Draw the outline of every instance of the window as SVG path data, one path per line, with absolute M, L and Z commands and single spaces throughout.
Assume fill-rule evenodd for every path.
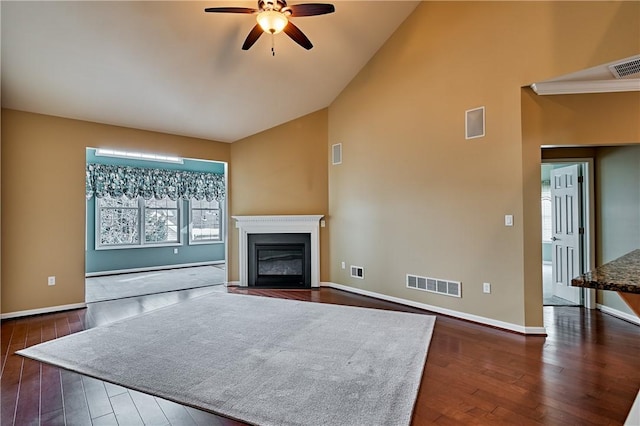
M 140 197 L 131 200 L 124 196 L 116 198 L 106 197 L 96 199 L 96 248 L 125 248 L 140 247 L 146 245 L 172 245 L 180 243 L 180 202 L 168 199 L 158 200 L 154 199 L 146 200 Z
M 97 219 L 98 228 L 96 234 L 100 236 L 97 239 L 97 245 L 102 246 L 135 245 L 140 244 L 139 233 L 139 205 L 137 199 L 131 200 L 125 197 L 115 198 L 105 197 L 97 200 L 98 221 Z
M 145 219 L 144 226 L 145 243 L 179 243 L 179 217 L 178 200 L 173 201 L 167 198 L 160 200 L 152 199 L 144 201 L 144 215 Z
M 190 222 L 189 243 L 192 244 L 217 242 L 222 241 L 221 219 L 221 204 L 215 200 L 209 201 L 192 199 L 190 202 Z

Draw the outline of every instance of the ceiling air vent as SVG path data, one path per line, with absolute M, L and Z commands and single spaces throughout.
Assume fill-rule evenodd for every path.
M 610 70 L 614 76 L 614 77 L 618 79 L 640 73 L 640 59 L 635 59 L 621 63 L 608 66 Z

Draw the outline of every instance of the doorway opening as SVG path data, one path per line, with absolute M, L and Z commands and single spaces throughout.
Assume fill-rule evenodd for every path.
M 88 303 L 223 284 L 227 282 L 227 215 L 226 211 L 227 175 L 227 164 L 223 162 L 108 149 L 86 148 L 85 278 L 85 301 Z
M 592 295 L 581 288 L 571 286 L 571 279 L 590 269 L 591 261 L 593 226 L 593 159 L 563 160 L 544 160 L 541 167 L 542 254 L 543 298 L 543 306 L 595 306 Z

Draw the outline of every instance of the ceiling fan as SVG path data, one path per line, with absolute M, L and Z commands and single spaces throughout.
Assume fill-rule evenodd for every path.
M 313 45 L 303 32 L 289 20 L 289 18 L 321 15 L 331 13 L 335 11 L 335 7 L 331 4 L 314 3 L 300 4 L 288 6 L 285 0 L 258 0 L 258 9 L 242 7 L 218 7 L 206 8 L 204 12 L 226 13 L 257 14 L 257 23 L 250 32 L 244 42 L 242 49 L 247 50 L 251 48 L 261 35 L 264 32 L 272 34 L 283 32 L 301 46 L 307 50 L 311 49 Z M 274 50 L 272 45 L 272 53 L 275 54 Z

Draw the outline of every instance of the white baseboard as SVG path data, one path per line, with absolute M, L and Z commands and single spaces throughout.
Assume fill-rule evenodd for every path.
M 322 282 L 321 286 L 334 288 L 383 300 L 401 304 L 457 318 L 465 320 L 522 334 L 531 335 L 547 335 L 545 327 L 528 327 L 516 324 L 509 323 L 493 319 L 448 309 L 400 298 L 347 286 L 330 282 Z
M 234 286 L 239 287 L 240 285 L 240 281 L 230 281 L 226 283 L 226 286 Z
M 45 314 L 63 311 L 69 310 L 86 308 L 86 303 L 77 303 L 76 304 L 72 304 L 55 306 L 43 308 L 20 311 L 13 312 L 9 313 L 4 313 L 0 315 L 0 319 L 8 319 L 21 317 L 34 315 Z
M 626 313 L 604 305 L 597 304 L 597 308 L 603 312 L 616 317 L 638 325 L 640 325 L 640 317 L 634 316 L 636 315 Z
M 144 272 L 153 271 L 174 269 L 190 267 L 202 266 L 206 266 L 218 264 L 223 264 L 225 263 L 224 259 L 219 261 L 212 261 L 189 263 L 184 264 L 164 265 L 152 267 L 147 267 L 135 268 L 116 270 L 93 272 L 85 273 L 85 277 L 95 277 L 100 276 L 122 274 L 127 273 Z

